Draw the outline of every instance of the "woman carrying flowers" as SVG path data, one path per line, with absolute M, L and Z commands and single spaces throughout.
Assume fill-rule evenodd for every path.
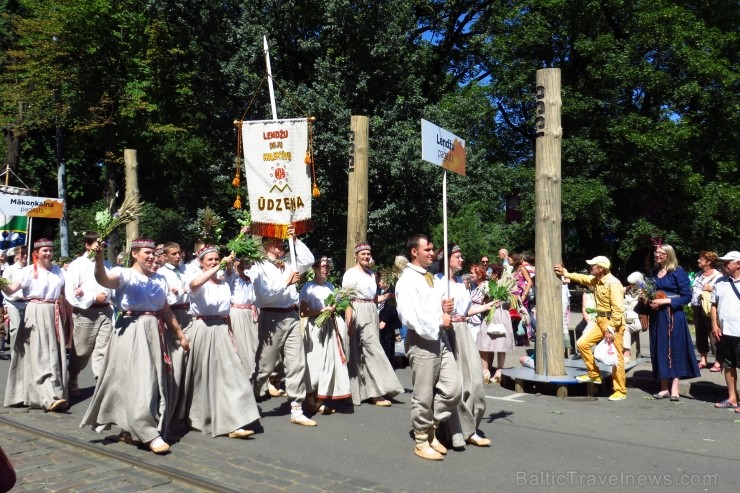
M 650 351 L 654 377 L 660 381 L 660 392 L 652 396 L 657 399 L 663 399 L 670 396 L 671 401 L 679 401 L 679 378 L 694 378 L 700 375 L 683 307 L 691 301 L 691 286 L 688 276 L 678 264 L 675 251 L 669 244 L 658 244 L 655 248 L 655 266 L 647 283 L 648 296 L 643 305 L 649 307 Z
M 187 284 L 190 295 L 190 311 L 194 318 L 187 335 L 191 350 L 186 365 L 178 416 L 183 419 L 194 429 L 213 437 L 226 435 L 230 438 L 243 439 L 253 435 L 254 431 L 245 427 L 261 418 L 249 379 L 248 365 L 244 363 L 242 355 L 238 351 L 229 315 L 231 306 L 231 288 L 222 276 L 222 262 L 231 263 L 231 255 L 221 261 L 218 250 L 214 246 L 206 245 L 196 254 L 200 269 L 188 276 Z
M 156 273 L 155 244 L 152 239 L 138 238 L 131 242 L 131 255 L 133 263 L 132 268 L 105 270 L 102 248 L 97 248 L 95 260 L 95 279 L 102 287 L 116 290 L 115 302 L 119 315 L 111 337 L 94 393 L 80 427 L 89 426 L 100 432 L 114 424 L 123 428 L 119 440 L 132 444 L 146 443 L 155 454 L 168 453 L 169 447 L 165 440 L 176 397 L 173 393 L 174 383 L 171 353 L 172 349 L 167 346 L 160 321 L 164 322 L 180 342 L 184 351 L 189 351 L 189 344 L 167 302 L 167 283 L 162 275 Z
M 347 355 L 345 351 L 347 338 L 347 329 L 343 317 L 336 314 L 338 302 L 333 284 L 327 280 L 331 267 L 331 260 L 325 256 L 321 256 L 313 263 L 314 279 L 303 286 L 299 294 L 300 304 L 300 315 L 307 318 L 304 333 L 304 348 L 306 352 L 307 393 L 306 404 L 313 413 L 332 414 L 334 409 L 323 404 L 325 400 L 340 400 L 351 397 L 350 380 L 347 364 Z

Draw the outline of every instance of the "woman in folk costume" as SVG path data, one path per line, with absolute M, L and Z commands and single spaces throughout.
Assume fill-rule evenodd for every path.
M 231 291 L 228 283 L 219 276 L 222 269 L 218 250 L 208 244 L 197 253 L 200 271 L 188 274 L 188 287 L 190 294 L 190 311 L 194 318 L 187 336 L 191 347 L 184 377 L 182 405 L 178 410 L 179 417 L 185 420 L 192 428 L 214 436 L 227 435 L 231 438 L 246 438 L 254 434 L 253 430 L 244 429 L 246 425 L 257 421 L 260 417 L 246 365 L 239 354 L 230 322 Z M 232 260 L 230 256 L 223 259 L 227 264 Z
M 437 274 L 434 280 L 436 287 L 446 293 L 449 285 L 449 298 L 454 298 L 454 309 L 452 314 L 453 330 L 447 332 L 459 370 L 462 382 L 462 398 L 451 418 L 444 425 L 450 432 L 453 448 L 463 448 L 465 443 L 482 447 L 490 446 L 490 439 L 479 436 L 477 430 L 484 414 L 486 406 L 483 376 L 478 348 L 466 321 L 471 305 L 470 293 L 465 287 L 461 277 L 454 275 L 462 270 L 463 264 L 462 252 L 458 245 L 453 244 L 448 247 L 448 275 Z
M 4 402 L 4 406 L 23 405 L 48 411 L 63 411 L 67 406 L 67 387 L 66 346 L 65 334 L 59 321 L 60 299 L 65 281 L 61 268 L 52 264 L 53 245 L 50 240 L 43 238 L 34 242 L 33 262 L 15 275 L 16 281 L 2 288 L 3 293 L 12 294 L 22 289 L 23 296 L 28 302 L 24 316 L 24 322 L 15 339 L 7 382 Z
M 345 319 L 349 332 L 350 346 L 349 365 L 352 399 L 354 405 L 360 405 L 363 400 L 372 400 L 374 404 L 381 406 L 391 406 L 390 399 L 404 391 L 380 343 L 379 336 L 379 318 L 376 303 L 377 286 L 375 276 L 369 267 L 372 258 L 370 244 L 362 242 L 358 244 L 354 250 L 356 265 L 345 272 L 342 283 L 343 288 L 354 288 L 362 294 L 351 301 L 353 306 L 346 310 Z
M 92 399 L 79 427 L 90 426 L 100 432 L 115 424 L 123 428 L 119 440 L 133 444 L 146 443 L 154 453 L 161 454 L 170 450 L 165 440 L 172 412 L 168 407 L 175 406 L 175 397 L 171 393 L 174 386 L 171 350 L 165 342 L 163 320 L 175 335 L 184 351 L 189 351 L 189 344 L 175 316 L 167 303 L 167 283 L 161 275 L 156 273 L 155 258 L 155 242 L 140 237 L 131 243 L 132 268 L 105 270 L 102 249 L 97 250 L 95 276 L 98 283 L 104 287 L 115 290 L 115 304 L 120 314 L 113 332 Z
M 334 314 L 335 306 L 326 306 L 325 299 L 334 292 L 334 285 L 327 280 L 331 266 L 331 260 L 326 257 L 321 257 L 313 264 L 314 280 L 305 284 L 299 293 L 301 317 L 307 317 L 304 335 L 304 348 L 306 352 L 307 372 L 307 395 L 306 404 L 313 413 L 332 414 L 335 410 L 323 404 L 323 400 L 341 400 L 351 396 L 349 375 L 345 350 L 347 337 L 347 330 L 344 319 Z M 321 313 L 328 311 L 332 313 L 321 325 L 316 325 L 316 319 Z
M 230 287 L 231 293 L 231 305 L 230 309 L 231 325 L 239 353 L 246 365 L 250 376 L 255 366 L 255 357 L 259 341 L 257 323 L 257 310 L 255 306 L 255 296 L 251 273 L 244 261 L 235 258 L 233 265 L 227 265 L 226 280 Z
M 470 327 L 472 319 L 479 324 L 479 330 L 475 338 L 481 361 L 485 385 L 491 382 L 500 383 L 501 379 L 501 373 L 505 363 L 506 353 L 513 351 L 515 339 L 510 312 L 510 303 L 497 301 L 486 302 L 485 296 L 488 291 L 487 282 L 498 282 L 504 273 L 504 266 L 499 264 L 490 265 L 491 281 L 484 282 L 485 274 L 481 265 L 475 263 L 471 268 L 471 272 L 478 285 L 471 293 L 471 307 L 467 313 L 471 317 L 468 322 Z M 503 325 L 504 331 L 504 336 L 494 336 L 488 334 L 489 324 L 486 320 L 489 314 L 488 310 L 494 310 L 489 323 Z M 490 370 L 495 354 L 496 360 L 496 372 L 491 377 Z M 481 308 L 487 309 L 480 313 Z

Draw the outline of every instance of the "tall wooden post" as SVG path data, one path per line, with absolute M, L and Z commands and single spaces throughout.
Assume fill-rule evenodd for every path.
M 347 239 L 345 265 L 347 269 L 354 266 L 354 248 L 357 243 L 367 240 L 368 196 L 368 160 L 369 118 L 365 116 L 359 116 L 351 115 L 349 162 L 347 224 Z
M 124 149 L 124 157 L 126 185 L 126 197 L 131 197 L 139 194 L 138 181 L 138 170 L 137 151 L 133 149 Z M 139 236 L 139 219 L 129 222 L 126 226 L 126 252 L 130 251 L 131 242 Z
M 536 73 L 536 125 L 535 240 L 537 275 L 537 314 L 536 375 L 565 376 L 563 337 L 562 282 L 552 269 L 553 264 L 562 262 L 561 239 L 561 142 L 562 138 L 561 117 L 561 69 L 540 69 Z M 558 395 L 563 397 L 559 388 Z

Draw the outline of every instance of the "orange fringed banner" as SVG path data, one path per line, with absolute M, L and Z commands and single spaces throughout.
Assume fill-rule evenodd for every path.
M 252 222 L 250 225 L 250 231 L 253 235 L 265 237 L 287 239 L 287 234 L 288 224 L 276 224 L 256 222 Z M 293 224 L 296 236 L 312 231 L 314 226 L 312 219 L 304 219 L 306 220 L 294 221 Z

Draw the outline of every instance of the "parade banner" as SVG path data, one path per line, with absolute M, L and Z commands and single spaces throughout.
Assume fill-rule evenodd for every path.
M 465 176 L 466 172 L 465 168 L 466 164 L 465 141 L 444 129 L 421 118 L 422 154 L 422 159 L 426 161 L 461 175 Z
M 17 246 L 21 246 L 26 244 L 28 224 L 28 218 L 24 216 L 0 216 L 0 249 L 5 250 L 13 248 Z
M 0 194 L 0 215 L 13 216 L 19 216 L 52 219 L 61 219 L 63 216 L 63 199 L 52 198 L 25 196 L 4 194 Z
M 292 222 L 296 236 L 309 231 L 314 227 L 311 218 L 311 209 L 312 187 L 310 166 L 305 163 L 308 146 L 308 119 L 290 119 L 273 121 L 242 121 L 242 142 L 244 153 L 245 174 L 252 220 L 250 227 L 251 233 L 260 236 L 287 238 L 287 228 Z

